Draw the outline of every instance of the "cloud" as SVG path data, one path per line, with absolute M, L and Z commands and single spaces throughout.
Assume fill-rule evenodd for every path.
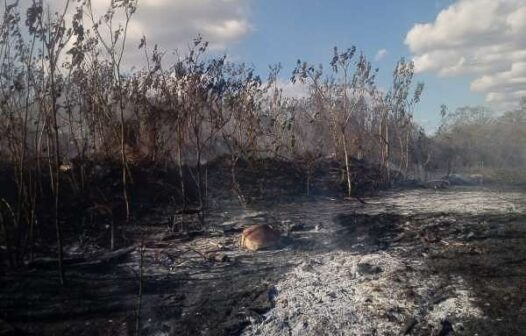
M 381 49 L 379 50 L 378 50 L 375 56 L 375 61 L 380 61 L 386 57 L 388 53 L 389 52 L 385 49 Z
M 195 37 L 199 34 L 209 43 L 209 50 L 224 51 L 231 45 L 241 40 L 250 34 L 253 28 L 250 22 L 250 0 L 139 0 L 137 10 L 132 18 L 128 29 L 126 53 L 123 61 L 129 68 L 133 65 L 141 66 L 145 63 L 143 52 L 138 50 L 138 46 L 142 37 L 146 36 L 149 47 L 158 44 L 161 50 L 172 51 L 176 49 L 184 53 Z M 110 0 L 91 0 L 93 13 L 96 20 L 104 15 L 110 4 Z M 45 9 L 49 8 L 51 12 L 57 11 L 61 12 L 64 8 L 65 1 L 44 1 Z M 20 12 L 23 18 L 33 0 L 19 0 Z M 115 10 L 114 29 L 116 29 L 119 23 L 124 23 L 124 16 L 121 10 Z M 71 0 L 66 18 L 68 25 L 71 20 L 74 9 L 78 4 L 76 0 Z M 105 37 L 109 36 L 105 25 L 100 25 Z M 91 20 L 86 16 L 84 22 L 87 27 L 91 27 Z M 3 15 L 4 6 L 0 4 L 0 15 Z M 17 0 L 7 0 L 8 5 Z
M 526 2 L 522 0 L 458 0 L 438 14 L 434 22 L 415 24 L 408 33 L 405 41 L 412 53 L 417 72 L 433 72 L 443 76 L 473 75 L 475 79 L 471 84 L 471 90 L 485 94 L 487 102 L 498 107 L 507 106 L 524 96 L 526 88 L 526 40 L 524 33 L 526 29 Z
M 307 84 L 303 84 L 299 82 L 293 83 L 291 81 L 287 81 L 283 80 L 279 79 L 281 80 L 278 80 L 278 87 L 283 90 L 283 95 L 287 97 L 294 98 L 304 98 L 308 96 L 309 92 L 309 87 Z
M 283 96 L 291 98 L 304 98 L 308 96 L 309 92 L 309 84 L 304 84 L 299 82 L 293 83 L 289 80 L 285 80 L 278 77 L 277 83 L 277 87 L 282 90 Z
M 245 0 L 141 0 L 136 13 L 132 20 L 130 28 L 130 38 L 137 41 L 145 34 L 151 43 L 156 43 L 168 49 L 186 46 L 197 34 L 201 34 L 205 40 L 209 41 L 213 48 L 224 49 L 228 44 L 238 41 L 250 33 L 252 28 L 248 20 L 249 12 L 249 2 Z M 94 8 L 103 10 L 108 5 L 108 0 L 93 0 Z
M 230 44 L 240 40 L 249 34 L 252 28 L 248 20 L 249 5 L 247 0 L 163 0 L 166 4 L 161 8 L 157 5 L 157 0 L 148 0 L 140 3 L 140 7 L 137 13 L 137 19 L 146 29 L 145 34 L 161 45 L 170 45 L 174 47 L 180 46 L 186 43 L 198 34 L 202 35 L 204 39 L 210 42 L 212 48 L 223 49 Z

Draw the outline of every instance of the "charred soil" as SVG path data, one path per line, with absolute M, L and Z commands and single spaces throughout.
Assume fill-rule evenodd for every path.
M 423 189 L 386 191 L 364 198 L 365 204 L 356 200 L 341 200 L 343 193 L 338 169 L 326 161 L 313 176 L 310 197 L 305 197 L 305 175 L 299 170 L 283 163 L 268 160 L 253 167 L 247 161 L 238 166 L 240 187 L 249 202 L 242 206 L 228 183 L 229 162 L 215 161 L 208 166 L 209 207 L 204 228 L 193 211 L 182 211 L 177 173 L 155 169 L 135 169 L 132 199 L 136 216 L 131 223 L 120 222 L 118 175 L 111 168 L 87 189 L 105 188 L 90 198 L 66 200 L 63 205 L 66 233 L 66 286 L 60 286 L 52 249 L 36 249 L 34 260 L 18 270 L 3 269 L 0 279 L 0 317 L 20 334 L 37 335 L 126 335 L 139 333 L 145 335 L 182 335 L 295 334 L 338 333 L 355 336 L 365 333 L 422 335 L 446 333 L 449 327 L 457 334 L 517 334 L 526 328 L 526 301 L 524 285 L 526 281 L 526 193 L 522 190 L 500 190 L 477 187 L 452 188 L 441 191 Z M 239 233 L 252 224 L 269 224 L 289 236 L 285 248 L 252 252 L 239 249 Z M 117 200 L 113 217 L 100 214 L 89 217 L 94 197 Z M 108 251 L 108 220 L 117 220 L 119 242 L 117 251 Z M 188 209 L 195 207 L 195 191 L 186 180 Z M 85 233 L 79 238 L 77 227 L 84 227 Z M 363 183 L 363 191 L 376 189 Z M 375 171 L 368 169 L 371 182 Z

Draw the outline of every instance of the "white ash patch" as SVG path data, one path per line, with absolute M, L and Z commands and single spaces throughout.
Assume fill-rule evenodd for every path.
M 459 323 L 463 320 L 478 318 L 483 318 L 484 315 L 481 309 L 473 304 L 474 299 L 469 291 L 464 289 L 458 289 L 461 288 L 466 288 L 463 279 L 459 277 L 455 277 L 453 280 L 456 284 L 457 289 L 454 290 L 453 296 L 435 305 L 423 318 L 428 324 L 435 327 L 440 325 L 440 322 L 446 319 L 454 324 Z
M 251 210 L 245 210 L 244 213 L 241 214 L 240 218 L 245 219 L 250 219 L 259 218 L 267 216 L 267 212 Z
M 398 192 L 386 192 L 384 196 L 380 199 L 365 199 L 368 203 L 368 209 L 377 207 L 381 212 L 385 209 L 399 209 L 401 214 L 426 213 L 466 213 L 470 214 L 497 213 L 522 213 L 526 211 L 526 198 L 523 192 L 508 190 L 497 190 L 482 188 L 477 189 L 458 187 L 453 187 L 443 191 L 431 192 L 427 190 L 413 190 Z
M 433 300 L 432 296 L 439 291 L 440 281 L 433 276 L 424 279 L 418 269 L 422 267 L 421 261 L 412 263 L 385 252 L 379 252 L 363 256 L 354 255 L 343 250 L 313 257 L 292 270 L 276 287 L 275 308 L 266 314 L 262 320 L 252 320 L 250 326 L 245 329 L 243 335 L 369 335 L 398 335 L 403 329 L 408 320 L 414 318 L 421 324 L 429 325 L 428 330 L 440 328 L 440 322 L 448 318 L 452 323 L 464 317 L 481 316 L 482 312 L 472 304 L 469 291 L 462 289 L 455 290 L 452 298 L 448 296 L 435 306 L 427 307 Z M 460 278 L 455 283 L 455 288 L 465 288 Z

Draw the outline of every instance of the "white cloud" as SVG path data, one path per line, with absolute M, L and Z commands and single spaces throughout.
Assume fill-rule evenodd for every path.
M 185 52 L 187 47 L 199 33 L 204 40 L 210 42 L 210 48 L 214 50 L 223 50 L 231 44 L 236 42 L 247 36 L 253 29 L 249 22 L 249 0 L 140 0 L 137 11 L 132 19 L 129 29 L 129 38 L 130 44 L 135 50 L 141 37 L 145 35 L 150 46 L 157 44 L 164 50 L 170 50 L 181 49 Z M 100 14 L 108 4 L 108 0 L 92 0 L 95 8 Z
M 290 80 L 286 80 L 279 78 L 277 81 L 277 87 L 282 90 L 283 96 L 293 98 L 304 98 L 308 96 L 309 90 L 309 85 L 305 83 L 305 84 L 298 81 L 293 84 Z
M 166 47 L 177 47 L 185 44 L 198 34 L 202 35 L 205 40 L 209 41 L 214 48 L 224 48 L 230 43 L 238 41 L 247 35 L 252 29 L 248 21 L 249 4 L 247 0 L 144 0 L 139 2 L 139 6 L 135 20 L 143 27 L 143 33 L 152 41 Z
M 375 61 L 380 61 L 386 57 L 388 53 L 389 52 L 385 49 L 381 49 L 379 50 L 378 50 L 375 56 Z
M 162 50 L 172 51 L 176 49 L 185 52 L 196 36 L 200 34 L 204 40 L 209 42 L 209 49 L 222 51 L 247 36 L 254 29 L 250 23 L 250 0 L 139 0 L 137 10 L 131 20 L 128 31 L 126 52 L 124 62 L 130 66 L 144 63 L 143 53 L 137 50 L 141 37 L 146 36 L 149 45 L 158 44 Z M 91 0 L 95 18 L 100 18 L 106 11 L 110 4 L 110 0 Z M 65 1 L 44 1 L 44 7 L 50 6 L 51 11 L 57 10 L 62 11 L 64 7 Z M 22 16 L 33 0 L 19 0 Z M 114 22 L 115 28 L 124 18 L 121 12 L 117 9 Z M 78 5 L 76 0 L 71 0 L 69 8 L 70 14 L 66 17 L 70 20 L 74 7 Z M 91 27 L 91 20 L 85 17 L 86 26 Z M 0 4 L 0 15 L 5 7 Z M 9 4 L 16 0 L 8 0 Z
M 417 72 L 434 72 L 442 76 L 474 75 L 476 79 L 471 83 L 471 90 L 485 94 L 487 102 L 499 107 L 515 102 L 523 95 L 526 89 L 526 36 L 526 0 L 459 0 L 440 12 L 434 22 L 416 24 L 408 33 L 405 40 L 413 55 Z

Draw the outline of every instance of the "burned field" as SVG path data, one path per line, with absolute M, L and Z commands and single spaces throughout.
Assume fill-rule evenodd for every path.
M 464 6 L 499 12 L 502 18 L 467 24 L 463 30 L 490 34 L 491 39 L 452 36 L 450 42 L 433 40 L 433 24 L 384 20 L 375 13 L 383 10 L 388 19 L 411 17 L 394 11 L 413 4 L 398 5 L 341 3 L 329 11 L 330 25 L 291 17 L 308 11 L 321 15 L 325 5 L 294 4 L 283 16 L 268 10 L 274 19 L 287 20 L 286 29 L 270 24 L 278 39 L 252 25 L 251 1 L 147 1 L 127 0 L 97 1 L 4 1 L 0 6 L 0 335 L 514 335 L 526 331 L 526 101 L 523 91 L 511 91 L 507 83 L 524 70 L 520 52 L 501 58 L 490 45 L 468 57 L 459 53 L 477 41 L 500 40 L 490 22 L 507 27 L 505 44 L 523 48 L 520 22 L 525 9 L 521 2 L 473 5 L 477 0 L 450 2 L 443 17 L 448 31 L 462 33 L 455 17 Z M 503 105 L 495 112 L 486 106 L 445 106 L 479 101 L 462 95 L 462 79 L 448 86 L 431 79 L 431 91 L 420 79 L 425 70 L 474 75 L 471 89 L 478 94 L 487 90 L 486 102 Z M 402 43 L 410 48 L 411 55 L 391 48 L 381 71 L 378 65 L 394 41 L 383 41 L 375 57 L 372 32 L 389 39 L 404 36 L 387 25 L 391 21 L 401 28 L 416 24 Z M 363 31 L 366 50 L 354 45 L 334 46 L 322 57 L 318 43 L 359 38 Z M 252 32 L 263 39 L 255 53 L 229 44 Z M 497 60 L 498 72 L 475 75 L 460 69 L 466 66 L 484 72 L 494 64 L 477 64 L 486 59 Z M 308 29 L 334 28 L 325 38 L 289 27 L 296 22 Z M 357 32 L 333 26 L 332 14 L 345 13 L 344 25 L 359 24 Z M 461 61 L 440 65 L 447 57 L 427 49 L 435 44 L 453 50 L 443 53 Z M 382 23 L 369 30 L 363 21 L 375 18 Z M 160 19 L 171 12 L 178 13 L 167 25 Z M 288 64 L 273 63 L 284 50 Z M 367 5 L 374 7 L 374 15 L 361 14 Z M 164 48 L 157 33 L 170 40 Z M 422 46 L 410 43 L 421 34 Z M 436 98 L 421 104 L 428 92 Z M 458 22 L 473 16 L 462 14 Z
M 210 212 L 208 219 L 210 226 L 206 232 L 182 233 L 168 229 L 168 220 L 173 213 L 164 208 L 141 219 L 143 225 L 124 229 L 127 235 L 136 239 L 130 248 L 105 253 L 89 244 L 76 247 L 78 252 L 83 251 L 83 259 L 74 260 L 72 245 L 67 268 L 68 286 L 60 287 L 54 264 L 36 264 L 23 273 L 8 272 L 2 275 L 0 291 L 2 318 L 23 334 L 125 335 L 134 333 L 138 322 L 143 335 L 209 335 L 238 334 L 251 335 L 284 334 L 303 335 L 322 333 L 351 335 L 374 334 L 453 335 L 520 334 L 525 327 L 526 240 L 525 213 L 526 195 L 524 191 L 477 187 L 455 187 L 441 191 L 425 189 L 389 191 L 363 199 L 366 203 L 336 200 L 326 197 L 282 201 L 278 203 L 256 202 L 242 208 L 234 201 L 222 203 L 221 208 Z M 252 252 L 239 249 L 239 233 L 246 225 L 268 223 L 290 233 L 287 244 L 280 249 Z M 186 221 L 191 222 L 194 215 L 184 215 Z

